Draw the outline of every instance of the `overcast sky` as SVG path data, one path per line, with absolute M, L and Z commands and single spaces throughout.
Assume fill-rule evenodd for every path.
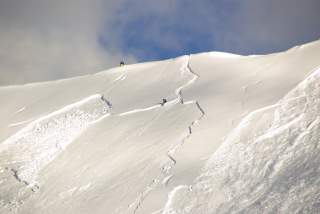
M 168 0 L 19 0 L 0 0 L 0 85 L 17 84 L 56 79 L 98 72 L 117 65 L 121 59 L 129 63 L 164 59 L 186 54 L 210 51 L 222 51 L 243 54 L 264 54 L 287 49 L 295 45 L 306 43 L 320 38 L 320 0 L 314 0 Z

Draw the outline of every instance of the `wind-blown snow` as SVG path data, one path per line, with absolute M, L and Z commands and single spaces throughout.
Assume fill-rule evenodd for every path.
M 244 56 L 213 52 L 181 57 L 163 61 L 128 65 L 91 75 L 56 81 L 15 86 L 0 87 L 0 201 L 0 213 L 34 214 L 77 213 L 118 213 L 142 214 L 147 213 L 193 213 L 197 214 L 218 213 L 277 213 L 316 212 L 318 197 L 317 145 L 319 128 L 319 69 L 298 86 L 315 68 L 319 67 L 320 41 L 298 48 L 294 48 L 285 52 L 264 56 Z M 164 97 L 168 102 L 162 104 Z

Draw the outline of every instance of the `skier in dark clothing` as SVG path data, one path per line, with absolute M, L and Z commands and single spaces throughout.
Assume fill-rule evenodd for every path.
M 124 61 L 121 61 L 119 66 L 121 67 L 125 65 Z
M 164 97 L 162 100 L 162 103 L 160 103 L 163 107 L 167 101 Z

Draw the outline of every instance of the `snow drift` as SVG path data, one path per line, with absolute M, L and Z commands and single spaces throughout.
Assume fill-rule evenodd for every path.
M 124 66 L 92 75 L 56 81 L 15 86 L 0 87 L 0 191 L 0 213 L 165 213 L 193 213 L 197 214 L 216 213 L 289 213 L 302 212 L 317 213 L 319 197 L 318 147 L 319 137 L 319 69 L 320 41 L 291 49 L 285 52 L 263 56 L 242 56 L 213 52 L 181 57 L 164 61 Z M 169 101 L 161 104 L 163 97 Z

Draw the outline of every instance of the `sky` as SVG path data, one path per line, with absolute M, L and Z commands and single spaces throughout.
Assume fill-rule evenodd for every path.
M 44 81 L 95 73 L 118 65 L 122 59 L 128 64 L 133 63 L 171 58 L 186 54 L 214 51 L 228 52 L 245 55 L 252 54 L 266 54 L 285 50 L 297 45 L 320 39 L 320 0 L 167 0 L 36 0 L 0 0 L 0 85 L 23 84 L 31 82 Z

